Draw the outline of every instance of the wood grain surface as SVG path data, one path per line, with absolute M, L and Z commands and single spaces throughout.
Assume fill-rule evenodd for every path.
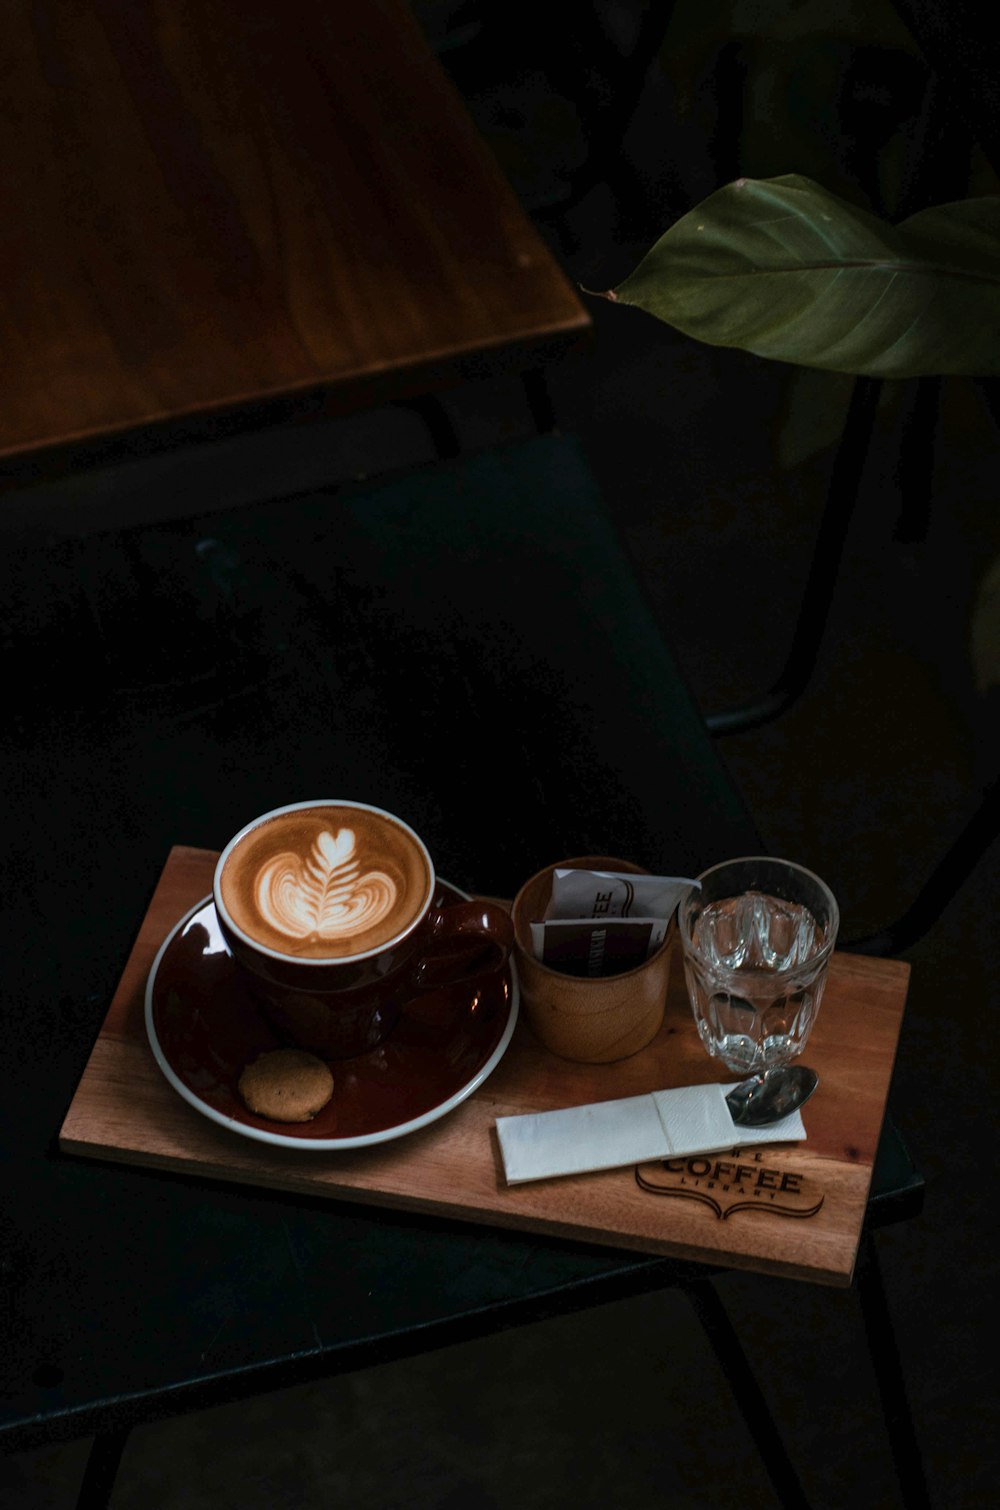
M 678 1189 L 678 1175 L 660 1164 L 507 1187 L 494 1128 L 496 1117 L 645 1093 L 649 1090 L 722 1078 L 697 1039 L 680 968 L 674 968 L 664 1027 L 649 1048 L 615 1065 L 582 1065 L 559 1059 L 542 1047 L 521 1020 L 504 1060 L 481 1088 L 447 1117 L 413 1135 L 366 1150 L 311 1154 L 253 1143 L 209 1121 L 175 1093 L 154 1062 L 142 1019 L 145 981 L 160 943 L 189 908 L 210 894 L 215 854 L 180 846 L 171 852 L 59 1136 L 63 1151 L 260 1186 L 406 1209 L 841 1286 L 851 1280 L 904 1006 L 909 969 L 905 963 L 837 954 L 807 1057 L 820 1073 L 821 1087 L 803 1111 L 807 1141 L 739 1154 L 746 1200 L 727 1178 L 709 1180 L 699 1165 Z M 764 1201 L 749 1198 L 762 1180 Z
M 0 456 L 308 391 L 324 391 L 336 410 L 399 397 L 483 373 L 520 370 L 563 351 L 589 330 L 590 318 L 512 192 L 403 0 L 332 6 L 309 0 L 94 0 L 85 6 L 52 0 L 14 0 L 5 7 L 0 121 L 4 402 L 0 423 Z

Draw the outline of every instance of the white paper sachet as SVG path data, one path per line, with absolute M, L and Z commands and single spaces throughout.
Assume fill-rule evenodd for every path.
M 689 879 L 618 872 L 593 871 L 573 868 L 558 868 L 554 871 L 551 898 L 544 915 L 545 920 L 581 918 L 658 918 L 668 921 L 680 899 L 695 882 Z
M 688 879 L 565 867 L 554 870 L 551 897 L 543 918 L 530 924 L 533 950 L 537 960 L 565 974 L 593 978 L 623 973 L 643 963 L 663 943 L 671 917 L 681 897 L 696 883 Z
M 687 1087 L 541 1113 L 497 1118 L 496 1126 L 508 1184 L 612 1169 L 659 1159 L 727 1150 L 735 1147 L 805 1140 L 806 1131 L 799 1111 L 761 1128 L 739 1127 L 732 1120 L 724 1097 L 730 1086 L 711 1084 Z

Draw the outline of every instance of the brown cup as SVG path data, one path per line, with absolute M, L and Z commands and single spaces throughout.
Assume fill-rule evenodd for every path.
M 518 975 L 521 1005 L 527 1021 L 541 1042 L 559 1057 L 582 1062 L 610 1062 L 631 1056 L 649 1044 L 661 1027 L 664 1018 L 675 924 L 672 919 L 663 943 L 641 965 L 617 975 L 587 978 L 561 973 L 537 960 L 532 949 L 530 923 L 541 920 L 551 897 L 553 873 L 558 867 L 649 874 L 640 866 L 611 857 L 584 857 L 558 861 L 535 874 L 520 888 L 512 907 L 515 935 L 514 952 Z
M 368 804 L 332 799 L 292 804 L 267 812 L 243 827 L 226 845 L 217 863 L 213 885 L 213 898 L 219 925 L 240 978 L 282 1040 L 327 1059 L 347 1059 L 375 1049 L 391 1031 L 405 1003 L 421 994 L 477 980 L 503 967 L 514 941 L 510 916 L 502 906 L 473 900 L 442 906 L 433 905 L 437 888 L 433 863 L 422 840 L 400 819 Z M 242 842 L 257 838 L 264 825 L 291 815 L 311 820 L 315 809 L 317 832 L 322 832 L 322 815 L 335 811 L 340 822 L 373 828 L 377 838 L 362 857 L 366 867 L 379 868 L 378 825 L 403 834 L 416 874 L 414 898 L 398 928 L 345 939 L 325 955 L 323 939 L 314 938 L 308 958 L 291 938 L 287 945 L 250 934 L 247 922 L 237 922 L 224 898 L 223 875 Z M 311 851 L 306 847 L 281 856 L 294 877 L 296 865 L 306 868 Z

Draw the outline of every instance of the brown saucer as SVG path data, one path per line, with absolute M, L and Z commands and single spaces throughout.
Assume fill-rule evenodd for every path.
M 233 963 L 221 936 L 211 897 L 206 897 L 182 918 L 161 946 L 148 977 L 145 996 L 145 1025 L 154 1057 L 172 1087 L 204 1116 L 240 1135 L 274 1145 L 321 1151 L 362 1147 L 401 1137 L 441 1118 L 470 1096 L 496 1067 L 510 1043 L 518 1013 L 518 986 L 514 961 L 480 981 L 417 996 L 406 1003 L 389 1039 L 367 1054 L 331 1065 L 335 1082 L 333 1098 L 309 1124 L 274 1123 L 249 1111 L 238 1094 L 238 1079 L 249 1060 L 282 1044 L 236 979 Z M 439 879 L 436 906 L 467 899 L 466 894 Z

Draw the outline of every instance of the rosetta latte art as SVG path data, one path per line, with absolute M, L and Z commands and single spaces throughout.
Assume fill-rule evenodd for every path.
M 361 876 L 354 831 L 343 827 L 335 835 L 325 830 L 318 834 L 307 859 L 293 852 L 282 853 L 263 866 L 255 880 L 254 892 L 256 905 L 263 920 L 278 933 L 292 940 L 319 939 L 338 941 L 353 937 L 380 922 L 395 904 L 398 888 L 393 878 L 376 870 Z

